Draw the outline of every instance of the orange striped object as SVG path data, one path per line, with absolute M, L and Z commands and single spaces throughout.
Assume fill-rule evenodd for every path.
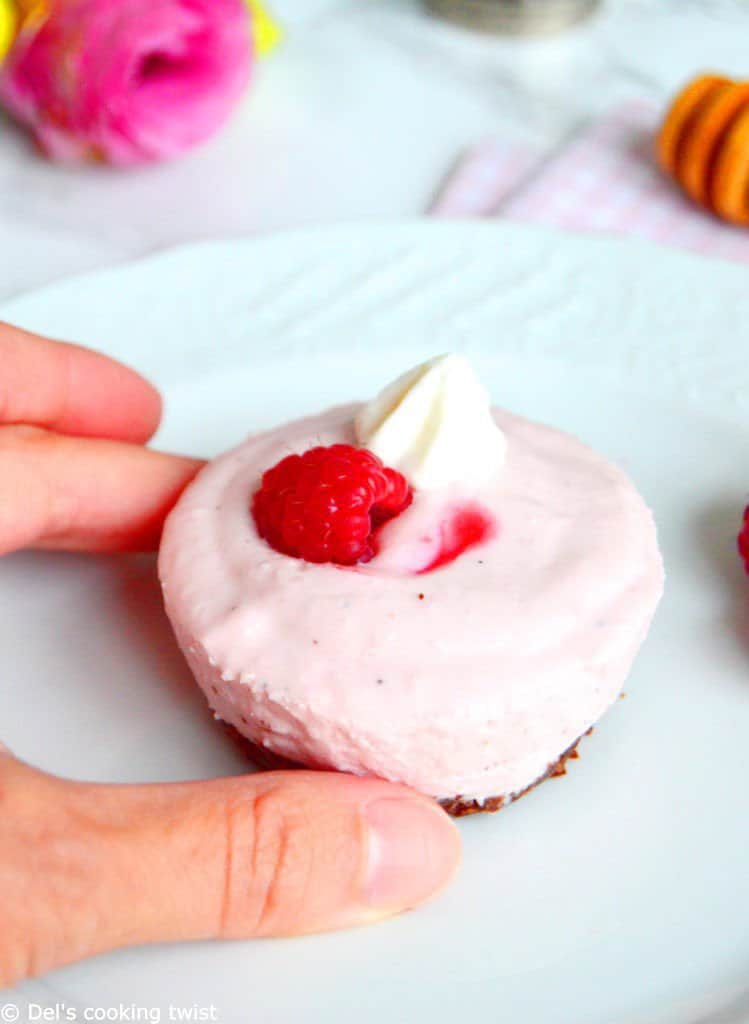
M 735 224 L 749 224 L 749 81 L 738 82 L 719 75 L 705 74 L 691 80 L 675 99 L 664 117 L 656 141 L 656 158 L 663 171 L 678 183 L 687 195 L 700 206 Z

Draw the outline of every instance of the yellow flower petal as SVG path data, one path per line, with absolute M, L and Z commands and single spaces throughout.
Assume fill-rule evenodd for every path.
M 261 56 L 264 56 L 277 46 L 283 34 L 279 25 L 262 5 L 259 0 L 246 0 L 253 16 L 253 28 L 257 53 Z M 0 0 L 1 3 L 8 0 Z
M 18 25 L 18 17 L 16 7 L 14 0 L 0 0 L 0 61 L 4 58 L 11 46 L 16 34 Z

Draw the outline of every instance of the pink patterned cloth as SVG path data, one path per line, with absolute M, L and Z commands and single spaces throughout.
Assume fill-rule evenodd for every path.
M 479 144 L 466 155 L 430 210 L 436 215 L 454 217 L 483 217 L 498 216 L 516 221 L 548 225 L 576 231 L 590 231 L 632 235 L 709 255 L 749 262 L 749 232 L 720 222 L 690 203 L 659 171 L 652 156 L 652 141 L 660 116 L 658 109 L 648 102 L 624 104 L 578 133 L 540 166 L 533 150 L 490 140 Z
M 430 212 L 435 215 L 450 217 L 486 217 L 499 213 L 503 202 L 515 186 L 526 177 L 538 159 L 537 153 L 529 147 L 508 144 L 496 139 L 487 139 L 475 146 L 464 155 L 448 177 L 431 208 Z

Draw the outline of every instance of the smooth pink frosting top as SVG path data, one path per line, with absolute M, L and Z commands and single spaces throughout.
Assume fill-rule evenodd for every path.
M 363 567 L 310 564 L 275 552 L 258 535 L 248 508 L 263 471 L 289 453 L 336 442 L 354 443 L 352 421 L 359 406 L 349 405 L 254 436 L 207 466 L 185 493 L 166 523 L 159 563 L 167 610 L 188 660 L 215 713 L 257 743 L 282 756 L 308 764 L 399 780 L 436 797 L 513 795 L 532 783 L 597 719 L 618 694 L 662 593 L 663 573 L 652 515 L 622 472 L 570 436 L 499 410 L 494 414 L 508 441 L 506 465 L 491 483 L 469 494 L 458 489 L 416 494 L 412 506 L 382 531 L 380 555 Z M 474 500 L 494 514 L 495 536 L 433 572 L 415 575 L 413 570 L 426 563 L 447 510 Z

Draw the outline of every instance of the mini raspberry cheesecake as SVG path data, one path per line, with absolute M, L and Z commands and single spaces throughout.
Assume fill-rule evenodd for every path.
M 251 437 L 207 466 L 188 488 L 166 522 L 159 561 L 165 604 L 179 643 L 215 714 L 265 752 L 288 762 L 397 780 L 435 797 L 453 814 L 497 809 L 551 774 L 558 774 L 579 740 L 619 694 L 662 594 L 663 572 L 652 515 L 624 473 L 572 437 L 489 406 L 488 396 L 465 359 L 443 355 L 409 372 L 368 403 L 340 406 Z

